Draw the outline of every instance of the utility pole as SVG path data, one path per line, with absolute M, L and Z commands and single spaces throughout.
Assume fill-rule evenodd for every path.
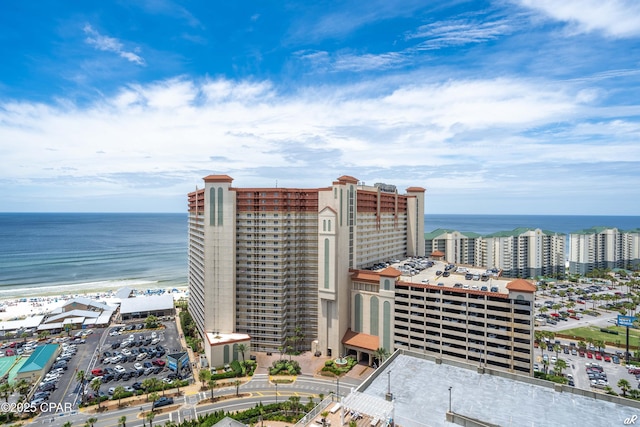
M 452 411 L 452 386 L 449 386 L 448 391 L 449 389 L 449 413 L 453 412 Z

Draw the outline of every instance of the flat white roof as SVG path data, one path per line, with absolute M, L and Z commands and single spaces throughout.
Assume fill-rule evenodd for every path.
M 233 333 L 227 334 L 221 334 L 207 333 L 207 339 L 210 345 L 214 346 L 222 344 L 226 344 L 235 342 L 244 341 L 250 340 L 250 336 L 246 334 Z
M 44 315 L 38 315 L 36 316 L 28 317 L 24 319 L 18 320 L 5 321 L 0 323 L 2 330 L 7 331 L 11 331 L 16 330 L 22 328 L 34 328 L 41 324 L 42 320 L 44 319 Z
M 122 298 L 120 309 L 120 314 L 127 314 L 143 312 L 166 310 L 173 309 L 174 307 L 174 300 L 172 294 L 165 294 L 161 295 L 139 296 L 123 299 Z
M 512 379 L 497 375 L 478 373 L 475 366 L 464 367 L 454 366 L 444 361 L 440 364 L 408 354 L 399 354 L 375 372 L 376 376 L 369 385 L 359 390 L 364 394 L 383 399 L 390 383 L 390 390 L 394 398 L 396 424 L 406 427 L 451 427 L 446 419 L 449 403 L 449 387 L 451 391 L 452 412 L 495 425 L 506 426 L 600 426 L 623 425 L 623 421 L 640 413 L 640 406 L 637 402 L 593 392 L 575 391 L 567 385 L 564 391 L 555 391 L 552 383 L 516 375 Z

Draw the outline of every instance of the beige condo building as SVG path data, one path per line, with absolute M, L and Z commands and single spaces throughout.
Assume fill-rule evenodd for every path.
M 351 327 L 350 271 L 397 258 L 424 255 L 424 187 L 410 187 L 401 195 L 394 186 L 383 184 L 368 186 L 349 176 L 342 176 L 327 187 L 303 189 L 291 188 L 238 188 L 232 186 L 233 179 L 226 175 L 211 175 L 204 178 L 204 187 L 189 194 L 189 309 L 207 346 L 224 345 L 229 349 L 222 352 L 224 360 L 237 359 L 237 343 L 250 342 L 251 349 L 259 351 L 276 351 L 291 345 L 333 356 L 344 353 L 343 339 Z M 218 341 L 227 335 L 233 338 L 223 344 Z

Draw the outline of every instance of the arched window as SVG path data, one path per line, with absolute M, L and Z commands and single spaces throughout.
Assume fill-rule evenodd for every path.
M 223 349 L 223 360 L 225 364 L 230 363 L 229 345 L 225 345 Z
M 391 311 L 390 302 L 385 301 L 383 305 L 383 347 L 389 351 L 392 351 L 391 342 Z
M 327 289 L 329 288 L 330 270 L 329 265 L 330 267 L 330 259 L 329 261 L 330 253 L 330 248 L 329 239 L 325 237 L 324 244 L 324 288 Z
M 209 208 L 210 222 L 210 226 L 214 226 L 215 224 L 215 188 L 210 188 L 209 201 Z
M 379 335 L 379 301 L 376 296 L 372 296 L 370 302 L 370 334 L 377 336 Z
M 218 225 L 221 226 L 223 225 L 223 190 L 220 186 L 220 188 L 218 188 Z
M 354 326 L 355 332 L 362 332 L 362 319 L 363 315 L 362 310 L 362 297 L 360 294 L 356 294 L 354 300 L 354 316 L 355 324 Z

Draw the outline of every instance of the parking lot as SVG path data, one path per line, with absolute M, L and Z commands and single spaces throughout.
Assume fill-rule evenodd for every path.
M 163 322 L 163 328 L 151 329 L 145 329 L 143 323 L 112 327 L 105 332 L 100 345 L 99 355 L 89 370 L 90 378 L 99 378 L 102 383 L 99 394 L 103 395 L 112 396 L 117 387 L 122 386 L 125 391 L 134 393 L 138 390 L 143 389 L 143 381 L 148 378 L 156 378 L 167 384 L 171 384 L 178 378 L 177 374 L 167 367 L 167 355 L 181 350 L 180 342 L 174 322 Z M 88 384 L 87 393 L 89 398 L 96 397 Z
M 560 341 L 562 350 L 557 353 L 546 349 L 543 354 L 538 347 L 535 351 L 535 367 L 539 370 L 543 369 L 543 357 L 549 360 L 548 368 L 550 373 L 553 369 L 558 358 L 566 362 L 567 368 L 563 370 L 563 374 L 569 379 L 569 384 L 581 389 L 604 392 L 605 387 L 610 386 L 617 394 L 622 392 L 617 384 L 620 379 L 626 379 L 630 384 L 632 388 L 640 388 L 635 374 L 629 373 L 627 368 L 624 364 L 623 355 L 611 349 L 607 349 L 605 358 L 593 346 L 585 351 L 579 351 L 575 342 L 564 340 Z

